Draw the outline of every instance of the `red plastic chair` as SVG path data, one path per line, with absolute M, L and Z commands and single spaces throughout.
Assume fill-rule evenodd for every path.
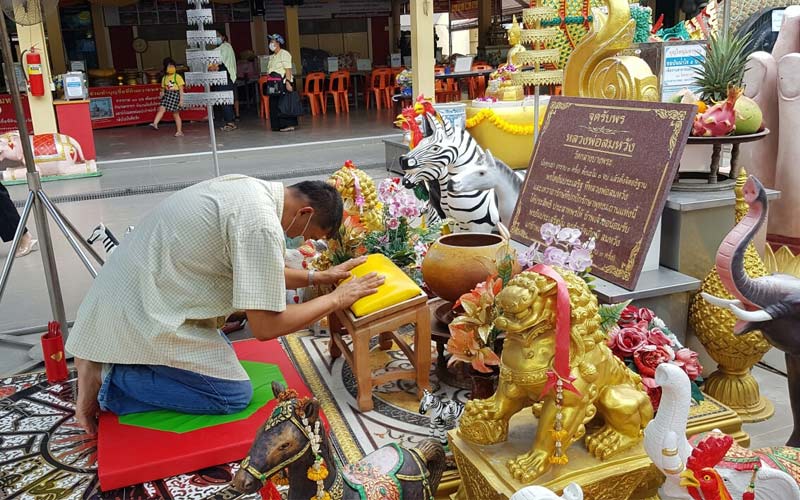
M 327 99 L 330 95 L 333 99 L 336 114 L 340 114 L 342 106 L 345 112 L 349 113 L 349 97 L 348 95 L 350 79 L 350 72 L 345 70 L 333 72 L 329 76 L 329 81 L 328 90 L 325 94 L 325 104 L 327 107 Z
M 456 102 L 461 100 L 461 93 L 455 78 L 449 78 L 443 79 L 437 78 L 435 81 L 435 100 L 438 102 Z M 435 66 L 435 74 L 440 75 L 445 74 L 445 70 L 444 66 Z
M 308 98 L 312 115 L 317 116 L 320 111 L 324 114 L 326 114 L 326 101 L 324 93 L 325 73 L 321 72 L 314 72 L 306 75 L 304 85 L 304 90 L 301 94 L 301 97 Z
M 366 107 L 369 107 L 370 102 L 370 98 L 374 98 L 375 104 L 377 109 L 381 109 L 384 105 L 388 108 L 390 105 L 387 95 L 389 89 L 391 77 L 391 69 L 376 69 L 371 72 L 370 77 L 369 87 L 367 91 L 365 91 L 365 101 Z

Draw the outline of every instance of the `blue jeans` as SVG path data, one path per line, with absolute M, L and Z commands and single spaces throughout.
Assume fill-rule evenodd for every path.
M 227 124 L 234 123 L 235 119 L 234 109 L 233 105 L 222 105 L 223 117 L 223 121 Z M 226 91 L 233 91 L 235 94 L 236 90 L 234 84 L 229 75 L 228 76 L 228 82 L 226 85 L 215 88 L 215 90 Z
M 228 380 L 211 377 L 185 370 L 159 365 L 130 365 L 116 364 L 111 366 L 110 371 L 104 378 L 97 398 L 102 410 L 121 415 L 163 409 L 192 414 L 231 414 L 242 410 L 252 401 L 253 389 L 249 380 Z

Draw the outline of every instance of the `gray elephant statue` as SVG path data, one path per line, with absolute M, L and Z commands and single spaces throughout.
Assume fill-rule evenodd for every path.
M 778 274 L 753 279 L 749 277 L 744 268 L 745 249 L 766 220 L 768 209 L 768 203 L 765 189 L 757 178 L 750 176 L 744 187 L 744 197 L 749 206 L 748 214 L 733 229 L 721 243 L 716 258 L 716 268 L 723 284 L 735 300 L 722 299 L 703 293 L 703 298 L 711 304 L 731 310 L 739 320 L 733 330 L 737 336 L 760 330 L 769 343 L 785 353 L 788 375 L 789 392 L 794 422 L 794 428 L 786 446 L 800 447 L 800 279 L 790 275 Z

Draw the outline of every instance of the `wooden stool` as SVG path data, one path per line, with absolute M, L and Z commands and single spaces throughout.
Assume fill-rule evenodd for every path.
M 396 305 L 357 319 L 349 309 L 345 311 L 337 311 L 329 317 L 331 340 L 328 345 L 332 360 L 344 355 L 353 372 L 357 382 L 357 402 L 360 411 L 365 412 L 373 409 L 372 388 L 390 381 L 401 380 L 417 380 L 417 397 L 420 398 L 424 389 L 430 390 L 429 377 L 431 366 L 431 341 L 430 312 L 427 302 L 427 296 L 423 294 Z M 380 336 L 380 349 L 389 350 L 393 339 L 404 353 L 415 369 L 393 369 L 374 375 L 370 366 L 369 352 L 370 340 L 376 336 Z M 408 324 L 415 324 L 414 347 L 409 346 L 396 332 L 397 329 Z M 352 351 L 345 342 L 343 336 L 350 334 L 352 341 Z

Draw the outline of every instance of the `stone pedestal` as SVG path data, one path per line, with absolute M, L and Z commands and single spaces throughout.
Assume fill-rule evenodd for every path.
M 569 464 L 561 466 L 554 466 L 534 483 L 559 492 L 570 482 L 576 482 L 583 488 L 585 500 L 640 500 L 657 498 L 657 489 L 663 481 L 663 476 L 645 454 L 641 445 L 635 448 L 603 462 L 590 455 L 580 441 L 568 449 Z M 528 451 L 533 441 L 538 423 L 529 410 L 523 410 L 512 418 L 509 425 L 509 438 L 506 442 L 488 446 L 478 445 L 461 438 L 456 428 L 448 433 L 449 443 L 458 467 L 461 478 L 461 485 L 457 493 L 451 496 L 451 500 L 507 500 L 517 491 L 525 486 L 511 477 L 506 466 L 508 460 Z M 742 422 L 736 413 L 711 398 L 690 409 L 687 436 L 718 429 L 732 436 L 742 446 L 749 446 L 749 436 L 741 430 Z

